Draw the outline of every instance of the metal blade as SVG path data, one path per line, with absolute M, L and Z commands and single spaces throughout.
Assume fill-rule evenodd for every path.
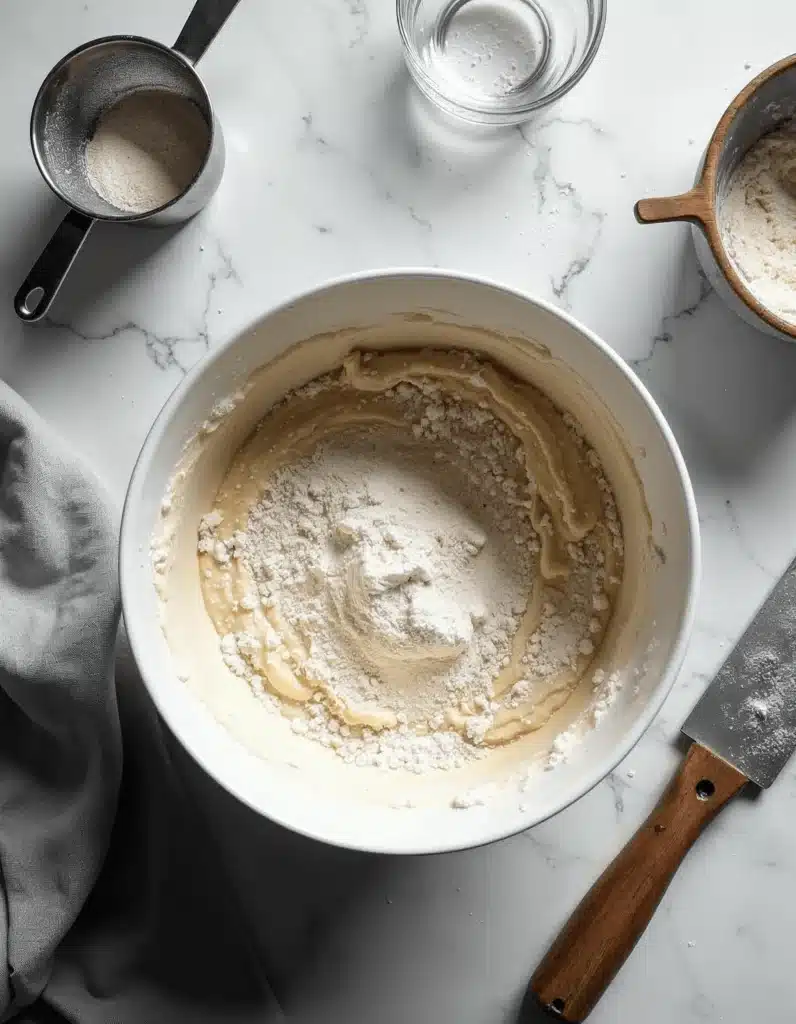
M 764 602 L 744 634 L 685 722 L 683 732 L 729 762 L 760 787 L 769 787 L 785 765 L 796 746 L 796 560 L 794 560 Z

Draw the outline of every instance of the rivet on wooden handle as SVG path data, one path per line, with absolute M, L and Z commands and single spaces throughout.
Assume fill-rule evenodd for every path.
M 679 771 L 650 816 L 582 900 L 531 979 L 530 988 L 537 1000 L 561 1021 L 578 1024 L 588 1016 L 640 938 L 682 860 L 704 828 L 748 780 L 740 771 L 695 742 L 691 747 Z
M 710 205 L 702 187 L 698 185 L 688 192 L 675 196 L 647 198 L 639 200 L 635 205 L 634 210 L 637 221 L 643 224 L 686 220 L 704 225 L 711 214 Z

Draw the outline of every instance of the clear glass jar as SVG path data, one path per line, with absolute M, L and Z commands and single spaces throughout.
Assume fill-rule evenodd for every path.
M 397 18 L 408 67 L 420 90 L 441 109 L 472 122 L 490 125 L 522 123 L 535 111 L 561 97 L 577 83 L 593 61 L 602 38 L 606 13 L 606 0 L 397 0 Z

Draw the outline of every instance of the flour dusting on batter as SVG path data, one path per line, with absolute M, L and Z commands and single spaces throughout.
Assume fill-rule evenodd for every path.
M 212 508 L 202 519 L 197 539 L 203 594 L 226 664 L 267 706 L 289 717 L 294 732 L 324 745 L 354 765 L 413 772 L 456 768 L 545 725 L 581 685 L 593 688 L 607 707 L 599 653 L 623 574 L 623 539 L 616 503 L 599 461 L 573 418 L 560 412 L 542 393 L 484 361 L 458 353 L 428 351 L 351 355 L 342 370 L 301 387 L 271 410 L 234 458 Z M 619 687 L 611 676 L 611 700 Z

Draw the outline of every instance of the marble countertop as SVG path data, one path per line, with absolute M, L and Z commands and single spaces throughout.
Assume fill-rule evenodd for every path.
M 728 101 L 753 74 L 782 56 L 796 31 L 796 7 L 784 0 L 761 0 L 753 10 L 735 0 L 669 0 L 657 3 L 611 0 L 605 40 L 594 66 L 570 96 L 535 121 L 487 142 L 467 142 L 424 117 L 403 68 L 391 0 L 244 0 L 200 67 L 228 137 L 228 165 L 220 191 L 205 213 L 176 233 L 101 227 L 93 234 L 45 323 L 23 328 L 12 314 L 11 297 L 63 212 L 36 173 L 27 142 L 30 106 L 42 77 L 62 54 L 90 37 L 132 32 L 171 42 L 187 13 L 188 0 L 38 0 L 5 9 L 0 44 L 4 154 L 0 168 L 1 375 L 90 460 L 120 502 L 138 449 L 164 399 L 196 359 L 272 303 L 335 275 L 391 265 L 438 266 L 483 274 L 553 300 L 592 327 L 633 365 L 657 398 L 678 437 L 695 484 L 704 541 L 704 577 L 695 631 L 684 670 L 661 714 L 626 762 L 588 796 L 541 827 L 485 849 L 419 860 L 366 857 L 323 848 L 258 821 L 207 784 L 208 805 L 240 823 L 220 835 L 251 908 L 268 971 L 296 1020 L 332 1024 L 502 1024 L 515 1021 L 524 985 L 559 924 L 647 812 L 681 756 L 672 744 L 688 710 L 796 549 L 796 347 L 762 335 L 738 321 L 704 284 L 684 226 L 638 227 L 631 212 L 635 198 L 687 189 L 703 147 Z M 686 861 L 642 941 L 591 1019 L 597 1024 L 721 1021 L 733 1024 L 796 1012 L 792 947 L 796 910 L 788 881 L 796 872 L 796 760 L 760 799 L 741 799 L 726 810 Z

